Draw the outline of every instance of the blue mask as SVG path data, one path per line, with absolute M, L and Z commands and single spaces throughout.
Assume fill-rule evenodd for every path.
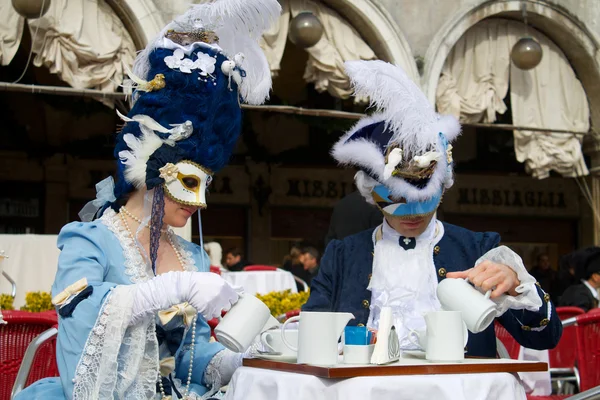
M 441 200 L 443 190 L 441 189 L 433 196 L 430 199 L 422 201 L 404 202 L 398 202 L 392 199 L 392 196 L 389 189 L 383 185 L 376 185 L 372 192 L 373 199 L 378 206 L 382 211 L 386 215 L 398 217 L 406 217 L 427 215 L 435 212 Z

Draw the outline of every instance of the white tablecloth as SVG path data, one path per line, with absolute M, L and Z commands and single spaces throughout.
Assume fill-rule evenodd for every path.
M 235 373 L 226 392 L 225 400 L 344 400 L 348 399 L 375 400 L 525 400 L 526 396 L 523 388 L 518 379 L 512 373 L 496 373 L 449 375 L 414 375 L 362 377 L 340 380 L 318 378 L 311 375 L 300 374 L 246 367 L 241 367 Z
M 282 291 L 290 289 L 293 293 L 297 293 L 297 287 L 293 276 L 290 272 L 282 270 L 276 271 L 257 271 L 223 272 L 222 277 L 227 281 L 233 285 L 243 287 L 245 292 L 251 294 L 266 294 L 273 291 Z
M 546 396 L 552 394 L 552 388 L 550 372 L 546 371 L 547 372 L 536 372 L 518 373 L 525 387 L 526 392 L 535 396 Z M 518 357 L 519 360 L 530 361 L 537 361 L 549 363 L 549 350 L 537 350 L 526 348 L 521 345 Z
M 17 283 L 17 295 L 13 304 L 17 309 L 25 304 L 25 292 L 40 291 L 50 292 L 56 274 L 58 258 L 60 252 L 57 246 L 57 235 L 10 234 L 2 234 L 0 238 L 0 250 L 4 250 L 7 257 L 0 266 L 0 293 L 10 294 L 12 285 L 1 275 L 2 268 Z

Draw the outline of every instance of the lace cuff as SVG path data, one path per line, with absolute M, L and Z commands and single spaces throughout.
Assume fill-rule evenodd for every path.
M 484 261 L 489 261 L 507 266 L 517 273 L 520 284 L 515 290 L 518 294 L 517 296 L 503 295 L 493 300 L 497 306 L 496 316 L 501 316 L 509 309 L 523 309 L 535 312 L 539 310 L 542 305 L 542 301 L 536 289 L 535 282 L 535 278 L 528 273 L 519 255 L 506 246 L 500 246 L 489 251 L 477 260 L 475 266 Z
M 207 366 L 204 376 L 204 381 L 208 386 L 212 388 L 209 393 L 213 394 L 223 386 L 228 384 L 236 369 L 242 365 L 244 354 L 235 353 L 227 349 L 225 349 L 215 354 L 215 355 Z
M 81 399 L 116 398 L 151 398 L 155 392 L 155 385 L 158 368 L 158 346 L 152 320 L 128 328 L 133 302 L 133 293 L 132 286 L 122 285 L 112 288 L 107 296 L 94 326 L 90 332 L 78 363 L 74 380 L 73 400 Z

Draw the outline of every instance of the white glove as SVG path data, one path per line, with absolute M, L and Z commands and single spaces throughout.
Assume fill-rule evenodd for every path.
M 187 302 L 208 320 L 220 316 L 222 310 L 228 311 L 237 301 L 239 296 L 235 289 L 218 275 L 210 272 L 190 272 L 172 271 L 155 277 L 148 281 L 134 285 L 134 298 L 130 325 L 135 325 L 145 318 L 158 312 L 169 308 L 174 305 Z

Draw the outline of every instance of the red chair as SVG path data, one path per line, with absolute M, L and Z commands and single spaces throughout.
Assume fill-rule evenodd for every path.
M 495 321 L 495 332 L 497 339 L 499 339 L 505 347 L 511 359 L 518 359 L 520 349 L 520 345 L 501 324 L 497 321 Z
M 582 314 L 575 317 L 577 322 L 576 330 L 577 342 L 577 365 L 579 370 L 580 380 L 580 390 L 584 391 L 600 385 L 600 313 L 596 312 L 592 313 Z
M 51 311 L 39 313 L 34 313 L 23 311 L 2 311 L 7 324 L 0 326 L 0 383 L 0 399 L 9 399 L 19 370 L 27 352 L 28 347 L 38 336 L 47 331 L 53 329 L 54 333 L 49 340 L 47 339 L 39 346 L 38 351 L 34 353 L 28 361 L 30 365 L 30 373 L 26 377 L 26 381 L 22 383 L 25 386 L 45 377 L 59 376 L 56 361 L 56 336 L 57 316 L 55 311 Z
M 276 271 L 280 269 L 278 268 L 273 266 L 261 265 L 250 265 L 243 268 L 243 271 L 251 272 L 252 271 Z
M 296 310 L 289 311 L 283 314 L 281 314 L 276 317 L 280 322 L 284 322 L 291 317 L 298 316 L 302 310 L 298 309 Z
M 549 349 L 549 364 L 552 380 L 557 382 L 559 393 L 562 393 L 562 387 L 564 382 L 575 382 L 579 387 L 579 372 L 576 366 L 577 349 L 576 328 L 573 320 L 567 321 L 572 318 L 585 313 L 583 309 L 576 307 L 557 307 L 556 309 L 559 319 L 564 322 L 562 336 L 557 346 L 553 349 Z

